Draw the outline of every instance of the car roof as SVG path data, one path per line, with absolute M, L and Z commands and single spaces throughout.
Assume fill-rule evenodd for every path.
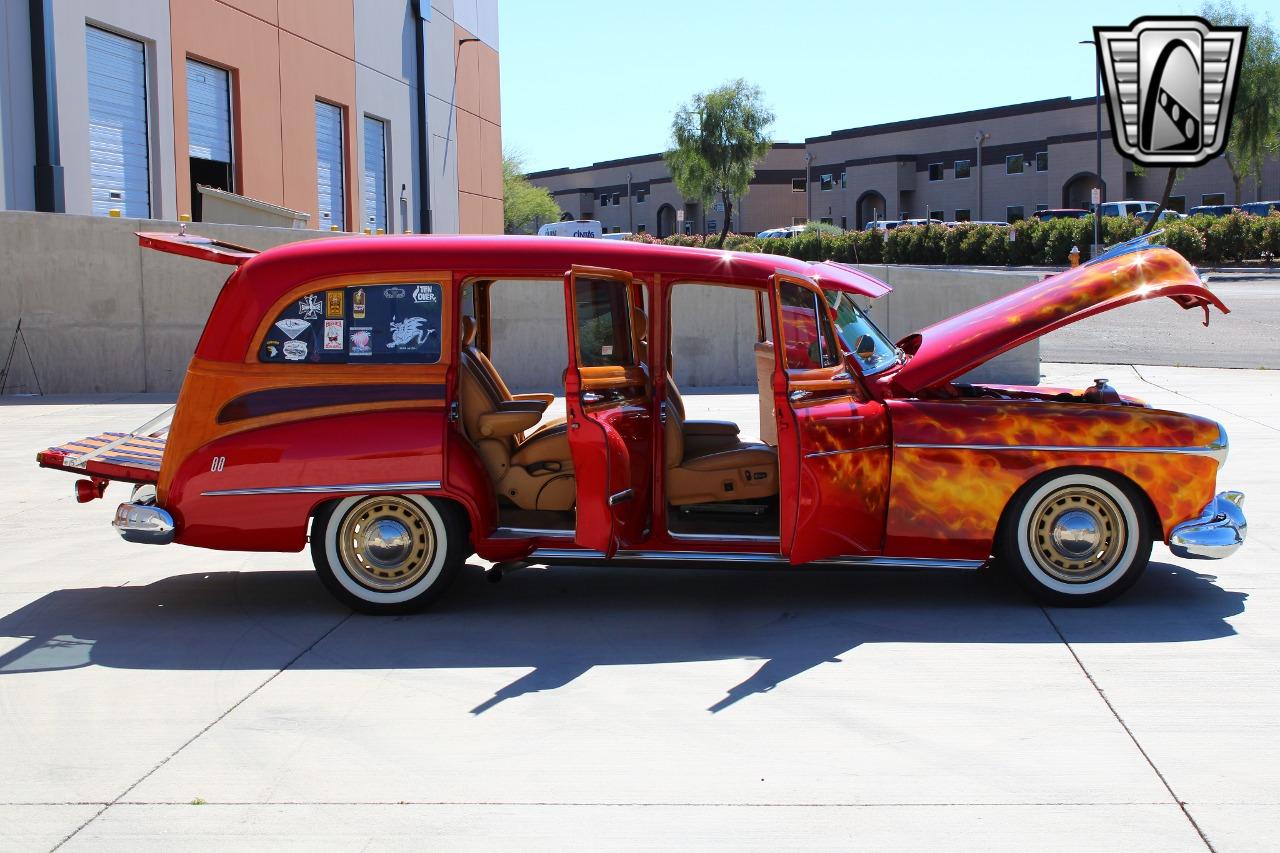
M 813 263 L 777 255 L 651 244 L 624 240 L 551 239 L 536 236 L 382 235 L 314 239 L 271 248 L 246 260 L 223 286 L 195 355 L 221 361 L 243 361 L 249 340 L 267 312 L 292 290 L 310 282 L 335 277 L 413 271 L 449 271 L 457 284 L 464 278 L 558 278 L 575 266 L 623 270 L 648 280 L 659 274 L 663 285 L 689 280 L 765 286 L 776 272 L 788 273 L 811 280 L 823 287 L 876 298 L 890 289 L 882 282 L 850 266 L 828 262 Z

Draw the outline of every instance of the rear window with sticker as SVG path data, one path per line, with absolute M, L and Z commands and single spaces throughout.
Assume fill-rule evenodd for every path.
M 274 319 L 260 347 L 259 361 L 271 363 L 434 363 L 439 361 L 441 348 L 442 289 L 438 283 L 397 283 L 393 284 L 363 284 L 317 291 L 292 302 Z

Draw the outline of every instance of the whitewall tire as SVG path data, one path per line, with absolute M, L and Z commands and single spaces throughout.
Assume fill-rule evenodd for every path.
M 464 559 L 468 539 L 465 518 L 455 506 L 416 495 L 359 495 L 332 502 L 319 511 L 312 522 L 311 549 L 313 561 L 323 584 L 344 604 L 362 612 L 379 614 L 412 612 L 423 608 L 445 591 Z
M 1151 522 L 1144 497 L 1131 484 L 1093 471 L 1071 470 L 1042 475 L 1018 493 L 1006 509 L 995 547 L 996 556 L 1038 600 L 1054 605 L 1089 606 L 1111 600 L 1134 584 L 1145 569 L 1151 553 Z

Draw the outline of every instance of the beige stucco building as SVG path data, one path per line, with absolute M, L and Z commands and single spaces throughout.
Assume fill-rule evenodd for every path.
M 751 232 L 788 225 L 810 218 L 849 228 L 861 228 L 871 219 L 934 218 L 945 220 L 1011 221 L 1043 208 L 1088 207 L 1092 189 L 1101 185 L 1104 201 L 1160 198 L 1167 172 L 1159 168 L 1140 173 L 1114 149 L 1105 112 L 1102 117 L 1102 165 L 1098 180 L 1095 99 L 1054 99 L 835 131 L 797 143 L 778 143 L 758 167 L 757 177 L 732 224 L 734 231 Z M 549 189 L 568 215 L 598 219 L 609 229 L 671 234 L 675 210 L 686 209 L 686 231 L 715 232 L 722 223 L 715 211 L 678 196 L 659 154 L 533 173 L 530 180 Z M 1197 205 L 1235 202 L 1233 183 L 1226 162 L 1219 158 L 1201 167 L 1187 170 L 1172 192 L 1171 207 L 1183 211 Z M 1269 160 L 1260 180 L 1246 179 L 1238 202 L 1280 199 L 1280 160 Z M 631 194 L 627 192 L 627 173 L 631 174 Z

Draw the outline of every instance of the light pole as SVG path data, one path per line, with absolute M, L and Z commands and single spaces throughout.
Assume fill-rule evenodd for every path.
M 985 221 L 983 206 L 983 168 L 982 157 L 983 145 L 991 138 L 991 134 L 979 129 L 975 135 L 976 147 L 977 191 L 977 220 Z
M 805 159 L 806 163 L 805 180 L 806 204 L 806 224 L 812 221 L 812 199 L 811 176 L 811 165 L 813 158 L 812 152 L 806 152 Z
M 1094 245 L 1091 252 L 1091 257 L 1095 256 L 1101 244 L 1100 235 L 1101 203 L 1104 199 L 1105 185 L 1102 176 L 1102 140 L 1100 91 L 1101 79 L 1101 70 L 1097 48 L 1097 43 L 1093 40 L 1082 40 L 1078 44 L 1095 46 L 1095 110 L 1096 132 L 1096 175 L 1098 183 L 1099 197 L 1099 203 L 1093 211 L 1094 229 Z

